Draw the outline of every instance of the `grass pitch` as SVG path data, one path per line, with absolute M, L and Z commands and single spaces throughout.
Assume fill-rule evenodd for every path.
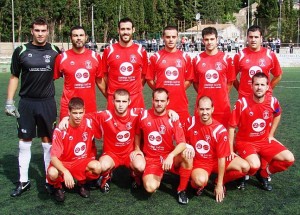
M 227 185 L 227 195 L 223 203 L 216 203 L 213 194 L 213 186 L 209 184 L 202 196 L 198 197 L 189 194 L 190 200 L 188 205 L 184 206 L 177 203 L 176 189 L 178 182 L 178 178 L 170 175 L 166 176 L 159 190 L 150 197 L 142 190 L 131 192 L 130 187 L 129 172 L 123 168 L 116 170 L 111 187 L 111 191 L 107 194 L 103 194 L 98 190 L 92 190 L 90 199 L 83 199 L 74 191 L 66 191 L 66 201 L 62 204 L 56 203 L 52 196 L 45 193 L 44 188 L 44 173 L 42 149 L 39 139 L 35 139 L 32 148 L 32 156 L 29 174 L 32 184 L 31 190 L 22 194 L 22 196 L 14 198 L 10 197 L 10 193 L 14 186 L 14 182 L 18 181 L 18 143 L 16 129 L 16 123 L 14 118 L 5 116 L 4 110 L 0 116 L 1 143 L 0 158 L 0 214 L 85 214 L 153 214 L 157 215 L 164 214 L 262 214 L 300 214 L 299 204 L 300 200 L 299 182 L 300 174 L 299 169 L 300 145 L 299 131 L 300 123 L 300 68 L 284 68 L 283 79 L 273 93 L 280 100 L 283 111 L 281 123 L 275 136 L 288 147 L 294 154 L 296 158 L 296 162 L 288 171 L 276 174 L 272 176 L 273 191 L 267 192 L 258 188 L 258 184 L 255 178 L 251 178 L 245 191 L 238 191 L 233 184 Z M 8 81 L 10 74 L 3 72 L 0 76 L 0 98 L 4 106 Z M 190 102 L 190 112 L 193 113 L 193 108 L 196 96 L 195 90 L 191 86 L 187 91 Z M 59 105 L 63 81 L 59 79 L 56 83 L 57 101 Z M 145 87 L 144 92 L 147 107 L 151 107 L 151 93 L 148 87 Z M 105 109 L 105 101 L 98 90 L 98 109 Z M 236 100 L 237 94 L 233 88 L 231 95 L 232 103 Z M 101 152 L 101 142 L 96 142 Z

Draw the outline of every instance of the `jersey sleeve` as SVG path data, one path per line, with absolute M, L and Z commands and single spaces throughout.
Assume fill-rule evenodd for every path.
M 51 157 L 55 157 L 60 158 L 60 157 L 62 154 L 64 149 L 63 144 L 63 134 L 62 134 L 63 132 L 57 128 L 54 131 L 52 141 L 51 154 L 50 152 L 51 156 Z
M 102 78 L 103 77 L 102 62 L 101 56 L 97 53 L 97 56 L 96 57 L 98 61 L 98 67 L 96 73 L 96 78 Z
M 174 128 L 173 126 L 174 132 L 174 137 L 177 145 L 178 144 L 184 142 L 184 143 L 186 142 L 183 129 L 182 124 L 178 121 L 180 120 L 178 120 L 173 123 Z
M 282 70 L 279 63 L 278 59 L 274 52 L 271 52 L 271 55 L 273 63 L 273 67 L 271 71 L 271 72 L 274 77 L 278 77 L 278 76 L 282 75 Z
M 143 62 L 142 75 L 146 75 L 148 71 L 148 65 L 149 65 L 147 53 L 145 49 L 143 48 L 142 54 L 143 60 Z
M 199 83 L 199 75 L 196 68 L 197 68 L 197 60 L 199 56 L 200 55 L 197 56 L 193 59 L 192 64 L 194 76 L 193 82 L 198 83 Z
M 241 103 L 240 101 L 242 100 L 238 100 L 235 104 L 233 109 L 228 123 L 230 127 L 232 127 L 236 128 L 238 126 L 241 114 Z
M 107 73 L 108 73 L 108 66 L 107 61 L 108 55 L 110 48 L 110 46 L 109 46 L 105 48 L 103 52 L 102 59 L 102 65 L 101 67 L 103 75 Z
M 154 55 L 152 55 L 149 60 L 149 63 L 147 71 L 145 78 L 148 80 L 155 80 L 155 66 L 156 56 Z
M 237 76 L 240 71 L 239 64 L 240 57 L 239 54 L 235 54 L 234 58 L 233 59 L 234 68 L 235 76 Z
M 228 137 L 228 133 L 224 126 L 222 126 L 222 127 L 219 132 L 218 132 L 216 137 L 217 145 L 217 157 L 220 158 L 226 157 L 230 155 L 230 147 Z
M 227 75 L 226 73 L 227 78 L 227 82 L 232 82 L 236 79 L 236 75 L 235 68 L 233 60 L 229 55 L 226 59 L 227 67 L 228 67 L 227 70 Z
M 190 56 L 188 54 L 186 57 L 186 66 L 185 77 L 185 81 L 193 81 L 194 77 L 193 67 L 192 64 L 192 60 Z
M 20 62 L 19 57 L 22 47 L 23 46 L 20 46 L 16 48 L 13 53 L 11 63 L 11 74 L 19 78 L 21 71 L 21 66 Z
M 280 115 L 281 115 L 282 110 L 279 102 L 275 97 L 272 97 L 272 103 L 273 103 L 272 105 L 274 108 L 273 116 L 276 117 Z
M 61 78 L 63 74 L 61 72 L 61 65 L 62 55 L 64 54 L 60 54 L 56 57 L 55 62 L 54 69 L 54 73 L 53 77 L 55 80 L 60 78 L 60 76 Z

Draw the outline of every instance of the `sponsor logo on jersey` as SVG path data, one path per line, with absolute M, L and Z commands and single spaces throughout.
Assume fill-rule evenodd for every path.
M 32 57 L 32 53 L 30 53 L 29 52 L 28 57 Z
M 73 136 L 69 136 L 69 140 L 73 140 Z
M 194 133 L 193 131 L 194 135 L 198 135 L 198 131 L 194 131 Z
M 27 130 L 25 129 L 21 129 L 21 132 L 25 134 L 26 132 L 27 134 Z
M 76 156 L 80 156 L 84 154 L 86 151 L 86 143 L 84 142 L 79 142 L 79 144 L 78 142 L 74 148 L 74 153 Z
M 120 73 L 124 76 L 129 76 L 133 73 L 134 69 L 133 65 L 129 62 L 125 62 L 121 64 L 119 69 Z
M 168 62 L 166 60 L 162 60 L 162 64 L 166 64 Z
M 179 72 L 177 68 L 172 66 L 167 68 L 166 67 L 165 74 L 166 78 L 169 80 L 176 80 L 178 78 L 179 74 Z
M 181 68 L 182 66 L 182 61 L 179 59 L 177 59 L 176 62 L 176 66 L 177 68 Z
M 116 59 L 120 59 L 120 55 L 116 55 Z
M 84 83 L 88 81 L 90 76 L 90 74 L 88 70 L 84 68 L 80 68 L 82 69 L 78 69 L 75 73 L 75 79 L 80 83 Z
M 253 112 L 251 110 L 249 113 L 250 116 L 253 116 Z
M 200 154 L 205 154 L 209 152 L 210 151 L 210 147 L 209 143 L 203 140 L 199 140 L 195 145 L 195 147 L 196 151 Z
M 43 58 L 45 59 L 45 63 L 50 63 L 51 56 L 49 55 L 44 55 Z
M 265 120 L 261 119 L 256 119 L 252 124 L 252 129 L 256 132 L 260 132 L 265 129 L 266 125 L 266 124 Z
M 252 66 L 249 70 L 249 77 L 252 78 L 256 73 L 261 72 L 262 72 L 262 69 L 258 66 Z
M 206 63 L 202 63 L 202 67 L 206 67 Z
M 74 61 L 70 61 L 70 65 L 73 65 L 71 66 L 75 65 L 75 62 Z
M 86 69 L 92 69 L 92 62 L 90 60 L 86 60 L 88 61 L 85 61 L 85 65 Z
M 130 62 L 132 63 L 136 63 L 137 61 L 136 55 L 132 54 L 131 56 L 130 54 Z
M 248 59 L 246 59 L 246 63 L 249 63 L 251 61 Z
M 123 143 L 129 140 L 130 136 L 130 132 L 128 131 L 122 131 L 118 133 L 117 132 L 116 138 L 119 142 Z
M 151 126 L 151 122 L 147 122 L 147 126 L 151 127 L 149 126 Z
M 162 143 L 162 138 L 160 134 L 158 133 L 160 132 L 155 131 L 151 132 L 148 136 L 148 140 L 150 144 L 156 146 Z
M 208 70 L 205 75 L 205 78 L 208 83 L 216 83 L 219 79 L 219 73 L 215 70 Z

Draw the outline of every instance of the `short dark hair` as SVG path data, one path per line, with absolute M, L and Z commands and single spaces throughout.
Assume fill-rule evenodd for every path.
M 118 28 L 120 28 L 120 23 L 130 22 L 132 25 L 132 29 L 134 27 L 134 23 L 133 23 L 132 19 L 131 19 L 127 17 L 125 18 L 121 18 L 123 19 L 119 20 L 118 24 Z
M 265 73 L 261 72 L 257 72 L 254 76 L 253 74 L 252 81 L 252 85 L 254 83 L 254 79 L 257 78 L 265 78 L 267 80 L 267 84 L 269 84 L 269 80 L 268 77 Z
M 82 99 L 79 97 L 74 97 L 70 99 L 68 106 L 69 111 L 72 111 L 74 109 L 80 109 L 84 108 L 84 103 L 83 99 Z
M 216 38 L 218 38 L 218 33 L 215 27 L 207 27 L 203 29 L 202 32 L 202 37 L 203 39 L 205 35 L 214 34 L 215 34 Z
M 127 96 L 125 95 L 127 95 L 130 101 L 130 93 L 125 89 L 118 89 L 114 92 L 113 97 L 113 99 L 115 99 L 115 95 Z
M 86 33 L 85 29 L 81 26 L 77 25 L 78 26 L 74 26 L 70 29 L 69 36 L 72 37 L 72 33 L 74 30 L 78 30 L 82 29 L 85 33 L 86 35 Z
M 173 26 L 170 25 L 166 26 L 163 30 L 163 37 L 165 35 L 165 31 L 168 30 L 176 30 L 178 35 L 178 30 L 176 26 Z
M 33 29 L 34 25 L 46 25 L 48 30 L 49 26 L 48 23 L 46 19 L 42 17 L 38 17 L 34 19 L 31 24 L 31 28 Z
M 250 31 L 251 32 L 259 31 L 261 36 L 263 36 L 262 28 L 260 26 L 256 25 L 253 25 L 249 27 L 247 31 L 247 35 L 248 37 Z
M 200 100 L 202 100 L 207 99 L 211 101 L 211 106 L 214 107 L 213 100 L 212 101 L 211 97 L 207 96 L 203 95 L 205 96 L 201 96 L 198 100 L 197 105 L 198 108 L 199 106 Z
M 161 93 L 165 92 L 167 95 L 167 99 L 169 99 L 169 93 L 167 89 L 163 88 L 155 88 L 157 89 L 153 90 L 152 95 L 153 100 L 154 98 L 155 93 Z

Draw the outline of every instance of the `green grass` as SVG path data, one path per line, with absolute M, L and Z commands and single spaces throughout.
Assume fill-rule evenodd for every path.
M 190 203 L 186 206 L 179 205 L 175 195 L 178 179 L 174 176 L 167 176 L 158 191 L 150 197 L 143 191 L 131 192 L 129 184 L 129 172 L 125 169 L 120 169 L 115 172 L 113 182 L 111 186 L 111 193 L 103 194 L 98 190 L 92 190 L 90 199 L 83 199 L 75 191 L 67 191 L 65 204 L 59 204 L 54 201 L 52 196 L 47 195 L 43 190 L 44 176 L 42 149 L 39 139 L 35 139 L 32 148 L 32 157 L 29 175 L 32 182 L 32 190 L 24 193 L 21 197 L 11 198 L 9 194 L 14 187 L 13 183 L 18 180 L 18 142 L 16 134 L 16 124 L 14 118 L 5 116 L 4 111 L 0 116 L 1 141 L 0 160 L 0 214 L 123 214 L 216 214 L 300 214 L 299 170 L 300 144 L 299 132 L 300 122 L 300 75 L 299 68 L 285 68 L 282 81 L 275 90 L 275 96 L 280 100 L 283 110 L 282 120 L 277 132 L 276 137 L 281 141 L 295 154 L 296 162 L 288 171 L 274 175 L 272 179 L 273 191 L 267 192 L 258 188 L 257 180 L 251 178 L 249 184 L 244 192 L 235 189 L 233 184 L 227 185 L 227 195 L 223 203 L 217 204 L 213 197 L 213 188 L 211 184 L 201 197 L 190 196 Z M 0 99 L 4 105 L 9 73 L 0 74 Z M 190 111 L 193 112 L 194 101 L 196 96 L 192 86 L 188 91 L 190 102 Z M 145 87 L 144 93 L 147 107 L 151 106 L 151 96 L 149 88 Z M 63 82 L 62 80 L 56 81 L 57 101 L 59 101 Z M 99 109 L 105 108 L 105 101 L 98 91 L 97 101 Z M 232 90 L 232 103 L 236 98 L 236 91 Z M 100 151 L 101 143 L 97 142 Z

